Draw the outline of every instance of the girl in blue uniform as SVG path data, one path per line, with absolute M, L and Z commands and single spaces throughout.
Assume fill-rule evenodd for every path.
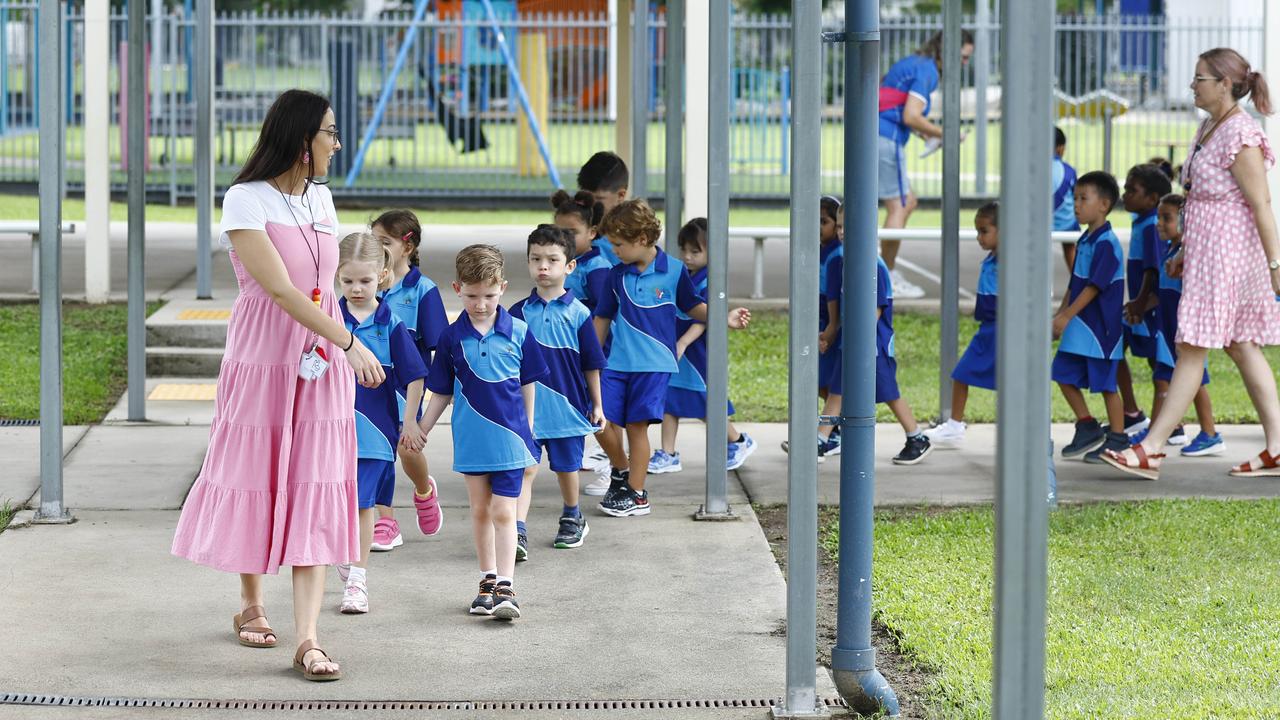
M 388 251 L 390 258 L 390 288 L 383 293 L 380 299 L 403 324 L 414 340 L 424 365 L 429 365 L 439 334 L 448 324 L 438 286 L 419 271 L 419 249 L 422 239 L 422 229 L 416 216 L 409 210 L 393 210 L 384 213 L 371 223 L 371 231 Z M 401 452 L 400 457 L 407 476 L 415 486 L 414 501 L 419 529 L 425 535 L 434 535 L 440 531 L 443 521 L 434 478 L 430 475 L 425 453 Z M 389 503 L 379 506 L 380 519 L 375 530 L 373 549 L 381 551 L 390 550 L 403 543 L 398 526 Z M 420 388 L 415 403 L 421 400 Z

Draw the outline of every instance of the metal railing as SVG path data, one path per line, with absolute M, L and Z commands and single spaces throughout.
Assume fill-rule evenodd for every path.
M 541 198 L 553 189 L 544 172 L 518 172 L 517 121 L 522 112 L 487 20 L 479 16 L 425 17 L 358 179 L 350 188 L 337 177 L 331 185 L 336 195 L 376 197 Z M 1260 62 L 1263 38 L 1260 21 L 1250 18 L 1187 20 L 1118 16 L 1101 17 L 1059 16 L 1055 36 L 1057 89 L 1074 97 L 1102 88 L 1125 100 L 1129 110 L 1113 122 L 1110 158 L 1105 157 L 1102 121 L 1063 119 L 1068 161 L 1082 170 L 1110 167 L 1116 174 L 1155 155 L 1179 162 L 1196 123 L 1187 86 L 1198 51 L 1224 44 Z M 369 22 L 355 16 L 306 13 L 227 13 L 216 18 L 216 179 L 223 188 L 246 158 L 270 101 L 285 88 L 301 87 L 331 94 L 340 73 L 350 73 L 356 91 L 338 167 L 353 157 L 410 23 L 409 15 L 388 14 Z M 735 199 L 783 199 L 789 188 L 792 41 L 788 16 L 736 15 L 731 25 L 731 192 Z M 547 96 L 545 130 L 555 168 L 571 179 L 582 161 L 615 142 L 609 37 L 614 28 L 605 14 L 507 16 L 498 20 L 517 57 L 521 39 L 536 33 L 546 37 Z M 194 194 L 194 19 L 176 13 L 150 18 L 147 191 L 175 200 Z M 35 183 L 38 171 L 37 4 L 29 0 L 0 0 L 0 183 Z M 961 193 L 967 197 L 999 192 L 999 25 L 965 22 L 985 44 L 985 74 L 972 64 L 964 68 L 961 120 L 970 135 L 960 150 Z M 84 30 L 82 8 L 64 9 L 65 183 L 74 190 L 83 184 L 83 92 Z M 824 192 L 840 193 L 842 171 L 843 45 L 822 43 L 821 187 Z M 650 17 L 648 78 L 647 197 L 663 195 L 665 163 L 664 14 Z M 126 35 L 125 16 L 116 14 L 110 22 L 112 135 L 110 145 L 113 185 L 123 190 L 125 179 L 120 94 Z M 941 28 L 941 16 L 887 19 L 882 23 L 881 66 L 885 70 Z M 941 193 L 941 154 L 919 159 L 920 143 L 914 139 L 907 147 L 908 172 L 918 195 L 933 198 Z M 979 94 L 987 98 L 985 118 L 977 112 Z M 930 115 L 940 116 L 940 92 Z

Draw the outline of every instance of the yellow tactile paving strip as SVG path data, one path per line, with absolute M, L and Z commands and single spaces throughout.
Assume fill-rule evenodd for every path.
M 228 320 L 232 311 L 227 309 L 205 310 L 187 309 L 179 312 L 177 316 L 177 320 Z
M 186 401 L 214 401 L 216 396 L 216 385 L 207 383 L 193 384 L 162 383 L 155 386 L 148 397 L 149 400 Z

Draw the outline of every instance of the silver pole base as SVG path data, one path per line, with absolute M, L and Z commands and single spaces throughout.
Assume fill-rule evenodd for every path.
M 830 710 L 821 699 L 817 699 L 815 707 L 810 710 L 797 709 L 793 710 L 786 709 L 782 704 L 772 705 L 769 716 L 775 720 L 779 720 L 795 718 L 830 718 L 832 714 Z
M 693 518 L 696 521 L 736 521 L 742 518 L 733 512 L 731 506 L 726 506 L 725 512 L 707 512 L 704 504 L 694 513 Z

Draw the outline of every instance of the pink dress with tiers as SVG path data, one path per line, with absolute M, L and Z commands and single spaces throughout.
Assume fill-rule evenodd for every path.
M 172 546 L 173 554 L 226 572 L 276 574 L 281 566 L 327 565 L 359 560 L 353 372 L 340 348 L 319 340 L 332 366 L 319 380 L 307 381 L 297 376 L 300 356 L 310 345 L 312 333 L 283 312 L 230 251 L 240 290 L 229 321 L 226 348 L 218 378 L 216 406 L 205 463 L 183 506 Z M 282 196 L 264 181 L 233 186 L 224 196 L 223 243 L 229 230 L 248 229 L 264 230 L 284 262 L 293 285 L 309 297 L 317 282 L 317 249 L 322 310 L 341 323 L 333 282 L 337 264 L 337 217 L 327 188 L 312 186 L 305 196 Z

